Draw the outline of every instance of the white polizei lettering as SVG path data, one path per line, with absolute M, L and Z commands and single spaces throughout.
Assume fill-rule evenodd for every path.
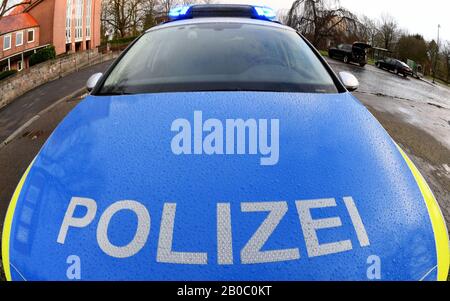
M 264 203 L 241 203 L 241 211 L 246 212 L 257 212 L 268 211 L 270 212 L 266 218 L 241 251 L 241 262 L 244 264 L 249 264 L 273 262 L 295 260 L 300 258 L 299 248 L 264 251 L 260 250 L 272 234 L 288 210 L 287 202 L 266 202 Z
M 194 115 L 193 128 L 190 121 L 186 119 L 177 119 L 172 122 L 171 131 L 176 133 L 171 142 L 171 147 L 173 154 L 178 155 L 240 155 L 261 155 L 260 161 L 260 165 L 265 166 L 269 166 L 276 165 L 279 161 L 279 119 L 271 119 L 270 127 L 267 119 L 250 119 L 246 120 L 240 119 L 225 119 L 225 127 L 219 119 L 208 119 L 203 122 L 203 115 L 202 111 L 194 111 Z
M 67 209 L 58 235 L 57 242 L 64 245 L 67 234 L 69 227 L 74 227 L 81 228 L 85 227 L 91 223 L 95 217 L 97 209 L 97 205 L 95 200 L 86 198 L 74 197 L 71 200 Z M 78 206 L 85 207 L 87 210 L 85 216 L 79 218 L 74 216 L 75 210 Z
M 217 236 L 218 258 L 218 264 L 223 265 L 229 265 L 233 264 L 232 236 L 231 217 L 231 209 L 229 203 L 218 203 L 217 206 Z
M 141 203 L 134 201 L 120 201 L 113 204 L 107 208 L 100 218 L 100 220 L 97 229 L 97 240 L 102 251 L 112 257 L 119 258 L 128 258 L 138 253 L 144 246 L 147 240 L 150 230 L 150 216 L 146 208 Z M 111 218 L 118 212 L 123 210 L 130 210 L 136 214 L 138 222 L 136 231 L 134 237 L 131 242 L 124 246 L 116 246 L 111 243 L 108 237 L 108 228 Z
M 322 229 L 336 228 L 342 226 L 341 219 L 338 217 L 314 220 L 311 215 L 310 209 L 314 209 L 331 207 L 335 207 L 336 205 L 335 199 L 322 199 L 320 200 L 296 201 L 297 210 L 300 220 L 309 257 L 315 257 L 348 251 L 352 249 L 352 245 L 350 240 L 346 240 L 332 243 L 319 244 L 319 242 L 316 231 Z
M 128 200 L 112 203 L 101 215 L 97 225 L 96 238 L 99 248 L 107 255 L 116 258 L 127 258 L 135 255 L 144 248 L 149 236 L 151 222 L 150 215 L 146 207 L 137 201 Z M 288 211 L 288 203 L 284 201 L 272 202 L 246 202 L 240 203 L 240 214 L 247 214 L 257 212 L 268 212 L 267 216 L 251 236 L 240 251 L 240 264 L 258 264 L 296 260 L 300 260 L 300 249 L 296 246 L 284 249 L 263 250 L 265 245 L 269 240 Z M 288 237 L 294 233 L 300 235 L 302 231 L 308 257 L 324 256 L 353 250 L 351 239 L 323 243 L 319 243 L 318 234 L 319 230 L 337 228 L 343 225 L 340 217 L 313 219 L 311 211 L 334 207 L 338 206 L 334 198 L 327 199 L 295 201 L 295 206 L 300 224 L 300 229 L 292 229 L 283 237 Z M 173 250 L 174 229 L 177 203 L 165 203 L 163 207 L 156 253 L 156 262 L 161 263 L 199 265 L 208 265 L 208 252 L 182 252 Z M 231 265 L 235 264 L 233 248 L 234 242 L 233 234 L 242 231 L 237 223 L 237 229 L 232 229 L 232 204 L 228 202 L 221 202 L 216 205 L 216 229 L 205 229 L 205 239 L 212 243 L 216 237 L 217 265 Z M 97 204 L 95 200 L 87 198 L 73 197 L 69 203 L 56 240 L 60 244 L 66 244 L 66 238 L 71 236 L 67 234 L 71 228 L 85 228 L 92 224 L 95 218 L 97 210 Z M 108 237 L 111 219 L 121 210 L 127 210 L 133 212 L 137 219 L 137 227 L 134 231 L 134 237 L 128 244 L 121 246 L 114 245 Z M 360 214 L 352 197 L 344 197 L 343 202 L 348 214 L 344 216 L 352 224 L 361 248 L 370 246 L 369 237 Z M 75 216 L 77 208 L 83 208 L 86 212 L 80 217 Z M 129 225 L 122 225 L 121 232 L 130 229 Z M 217 123 L 213 120 L 210 124 L 211 128 Z M 245 242 L 239 240 L 238 245 Z M 191 233 L 192 236 L 200 233 Z
M 163 210 L 159 238 L 157 252 L 157 262 L 164 263 L 187 264 L 193 264 L 202 265 L 207 264 L 207 253 L 203 253 L 199 252 L 196 253 L 192 252 L 176 252 L 172 250 L 173 240 L 173 236 L 175 220 L 176 208 L 176 204 L 172 203 L 165 203 Z
M 352 197 L 344 197 L 344 202 L 351 219 L 353 225 L 355 229 L 357 236 L 359 242 L 361 247 L 366 247 L 370 245 L 369 239 L 363 223 Z

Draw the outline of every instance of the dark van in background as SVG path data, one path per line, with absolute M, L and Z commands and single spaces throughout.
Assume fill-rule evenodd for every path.
M 349 63 L 353 62 L 358 64 L 363 68 L 367 63 L 367 51 L 372 47 L 369 44 L 361 42 L 356 42 L 352 44 L 341 44 L 336 47 L 329 48 L 328 53 L 329 57 L 332 58 L 344 61 L 345 63 Z

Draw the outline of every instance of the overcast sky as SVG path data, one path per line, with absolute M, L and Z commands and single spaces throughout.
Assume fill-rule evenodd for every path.
M 396 18 L 400 26 L 409 32 L 422 34 L 427 39 L 437 39 L 437 26 L 441 23 L 441 41 L 444 39 L 450 41 L 450 0 L 429 0 L 425 1 L 411 0 L 340 0 L 340 4 L 358 15 L 364 14 L 372 18 L 379 18 L 382 13 L 388 13 Z M 237 3 L 264 4 L 277 10 L 290 8 L 294 0 L 220 0 L 224 3 Z

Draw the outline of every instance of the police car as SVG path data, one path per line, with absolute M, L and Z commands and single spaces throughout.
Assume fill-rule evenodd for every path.
M 417 168 L 362 104 L 348 92 L 358 87 L 358 81 L 349 73 L 335 74 L 308 41 L 292 29 L 274 21 L 275 13 L 267 7 L 236 5 L 198 5 L 176 8 L 170 12 L 171 21 L 150 29 L 134 42 L 103 75 L 95 74 L 87 84 L 92 93 L 74 109 L 55 130 L 21 179 L 10 204 L 3 230 L 2 261 L 8 280 L 446 280 L 449 266 L 449 244 L 446 226 L 436 200 Z

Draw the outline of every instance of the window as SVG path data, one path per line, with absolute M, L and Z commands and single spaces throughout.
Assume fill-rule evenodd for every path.
M 3 50 L 7 50 L 11 49 L 11 34 L 7 35 L 6 34 L 3 38 Z
M 18 61 L 17 64 L 17 70 L 19 71 L 23 70 L 23 61 Z
M 338 93 L 331 76 L 301 37 L 293 30 L 250 24 L 205 23 L 196 25 L 168 27 L 164 29 L 151 31 L 142 36 L 121 59 L 107 77 L 99 94 L 125 94 L 185 91 L 265 91 L 288 92 Z
M 91 26 L 92 4 L 92 0 L 87 0 L 86 5 L 86 40 L 89 40 L 91 37 Z
M 16 46 L 20 46 L 23 45 L 23 31 L 19 31 L 21 32 L 17 32 L 16 35 Z
M 28 29 L 28 43 L 34 42 L 35 40 L 35 31 L 34 29 L 30 29 L 29 31 Z
M 75 24 L 75 41 L 81 41 L 83 36 L 83 26 L 82 28 L 83 22 L 83 0 L 76 0 L 76 5 Z
M 66 21 L 65 26 L 66 28 L 65 33 L 66 39 L 66 43 L 70 43 L 71 41 L 71 34 L 72 16 L 72 0 L 67 0 L 66 15 Z

